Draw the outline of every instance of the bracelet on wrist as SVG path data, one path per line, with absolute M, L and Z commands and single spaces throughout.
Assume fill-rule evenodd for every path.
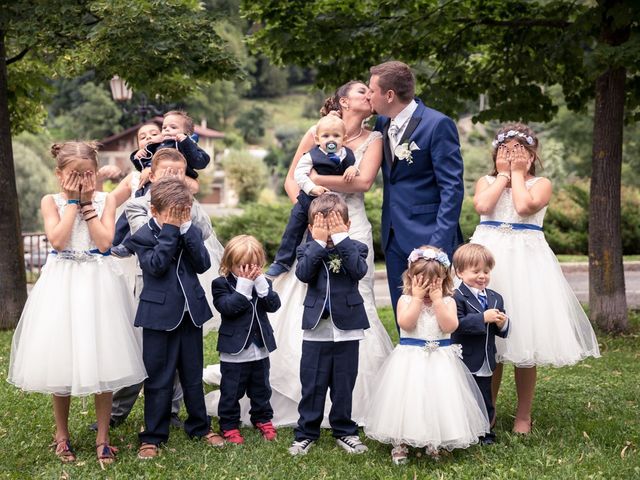
M 75 199 L 68 199 L 67 201 L 67 205 L 71 205 L 73 204 L 78 205 L 80 204 L 79 200 Z
M 92 205 L 92 202 L 90 201 L 86 201 L 88 202 L 79 202 L 79 205 L 82 207 L 84 207 Z
M 95 213 L 94 215 L 88 218 L 84 218 L 85 222 L 88 222 L 93 219 L 98 217 L 97 213 L 96 215 Z
M 504 177 L 509 181 L 511 180 L 511 176 L 508 174 L 503 172 L 499 172 L 496 177 Z

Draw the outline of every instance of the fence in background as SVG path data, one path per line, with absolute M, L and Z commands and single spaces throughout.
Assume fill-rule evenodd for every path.
M 44 232 L 37 232 L 33 233 L 23 233 L 22 235 L 24 252 L 24 262 L 27 275 L 27 283 L 34 283 L 39 276 L 42 268 L 46 261 L 48 253 L 52 250 L 52 246 L 48 241 Z

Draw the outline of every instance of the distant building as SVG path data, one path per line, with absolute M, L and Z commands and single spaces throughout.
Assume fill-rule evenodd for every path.
M 106 138 L 100 141 L 99 162 L 100 166 L 107 165 L 117 165 L 126 175 L 133 167 L 129 158 L 132 151 L 137 150 L 137 142 L 136 133 L 143 124 L 142 122 L 119 133 Z M 200 124 L 194 126 L 195 133 L 199 136 L 198 145 L 209 154 L 212 160 L 207 168 L 202 171 L 206 177 L 212 181 L 211 192 L 203 198 L 201 198 L 201 202 L 206 203 L 219 204 L 224 203 L 224 177 L 215 173 L 214 161 L 215 157 L 214 140 L 224 138 L 224 133 L 207 127 L 205 119 Z M 163 118 L 159 116 L 149 120 L 161 125 Z

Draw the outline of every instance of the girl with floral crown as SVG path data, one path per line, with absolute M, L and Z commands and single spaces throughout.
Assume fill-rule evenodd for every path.
M 400 329 L 400 341 L 382 367 L 378 375 L 379 382 L 373 393 L 364 430 L 368 437 L 394 446 L 391 452 L 393 462 L 399 464 L 407 462 L 408 446 L 426 448 L 427 454 L 437 458 L 439 449 L 465 448 L 478 442 L 479 438 L 489 431 L 489 424 L 481 393 L 469 371 L 462 361 L 460 346 L 451 344 L 450 334 L 458 328 L 456 304 L 452 297 L 453 286 L 448 256 L 442 251 L 432 246 L 422 246 L 411 253 L 408 260 L 408 268 L 403 275 L 403 293 L 397 305 L 397 316 Z
M 496 261 L 492 276 L 492 287 L 503 295 L 506 310 L 512 320 L 509 337 L 496 339 L 497 362 L 514 364 L 518 404 L 513 427 L 513 432 L 527 434 L 531 429 L 531 413 L 536 380 L 536 365 L 563 366 L 573 364 L 589 356 L 600 357 L 597 340 L 589 321 L 564 276 L 557 260 L 546 241 L 543 232 L 543 220 L 552 192 L 551 182 L 546 178 L 536 176 L 536 163 L 540 162 L 538 154 L 538 137 L 528 126 L 520 123 L 506 125 L 498 131 L 492 144 L 493 173 L 478 179 L 473 202 L 481 220 L 470 241 L 486 246 L 493 254 Z M 502 365 L 498 365 L 493 376 L 493 401 L 495 402 L 502 375 Z

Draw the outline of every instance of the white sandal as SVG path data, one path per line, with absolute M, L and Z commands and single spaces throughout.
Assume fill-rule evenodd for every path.
M 409 451 L 406 445 L 401 444 L 392 448 L 391 453 L 392 460 L 395 465 L 401 465 L 407 463 L 408 459 L 408 455 Z

